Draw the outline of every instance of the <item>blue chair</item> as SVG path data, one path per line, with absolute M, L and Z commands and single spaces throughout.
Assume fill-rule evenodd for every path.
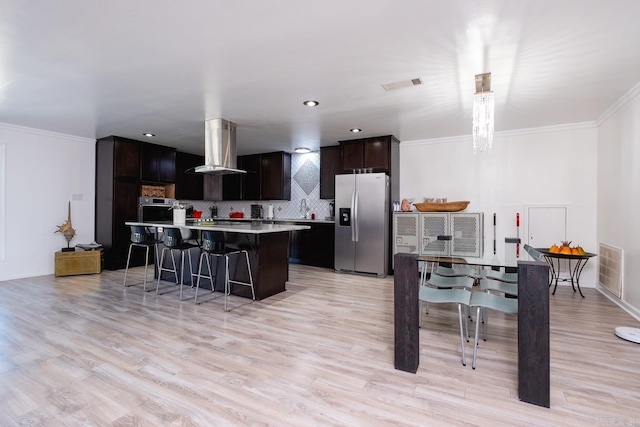
M 434 288 L 427 286 L 421 286 L 418 295 L 420 307 L 423 301 L 431 304 L 442 303 L 452 303 L 457 304 L 460 336 L 462 353 L 462 365 L 466 367 L 466 358 L 463 331 L 462 305 L 468 306 L 470 301 L 472 292 L 467 289 L 448 289 Z M 421 320 L 422 316 L 420 314 L 420 321 L 419 326 L 421 326 Z M 421 307 L 419 312 L 421 314 Z
M 514 298 L 507 298 L 506 295 L 497 295 L 491 292 L 494 286 L 502 287 L 504 293 L 504 285 L 514 285 L 503 282 L 494 281 L 483 279 L 481 282 L 481 289 L 484 285 L 485 292 L 473 292 L 469 302 L 469 308 L 477 307 L 476 319 L 482 319 L 487 309 L 499 311 L 504 313 L 517 315 L 518 311 L 518 300 Z M 480 322 L 481 321 L 477 321 L 475 330 L 474 349 L 472 368 L 476 369 L 476 363 Z M 485 320 L 485 341 L 486 339 L 486 326 L 487 322 Z M 515 290 L 517 296 L 517 283 Z M 494 283 L 502 283 L 497 285 Z

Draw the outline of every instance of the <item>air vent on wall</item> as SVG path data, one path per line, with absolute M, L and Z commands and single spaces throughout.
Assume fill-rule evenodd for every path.
M 623 266 L 623 254 L 622 249 L 617 248 L 601 243 L 599 245 L 599 254 L 598 258 L 599 262 L 599 281 L 600 285 L 619 298 L 622 297 L 623 290 L 622 286 L 623 282 L 622 278 Z
M 393 83 L 383 84 L 382 87 L 387 91 L 397 90 L 403 88 L 416 86 L 424 84 L 421 77 L 412 79 L 394 82 Z

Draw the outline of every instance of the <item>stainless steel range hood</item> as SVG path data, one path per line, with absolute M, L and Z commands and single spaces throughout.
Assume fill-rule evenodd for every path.
M 243 170 L 237 169 L 236 136 L 236 124 L 222 119 L 213 119 L 205 122 L 205 165 L 195 167 L 194 172 L 198 173 L 219 175 L 239 173 L 247 173 Z

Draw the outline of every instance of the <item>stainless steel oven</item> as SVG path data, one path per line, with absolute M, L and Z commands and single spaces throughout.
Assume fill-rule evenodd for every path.
M 147 197 L 139 197 L 138 202 L 138 221 L 150 223 L 150 222 L 169 221 L 173 221 L 173 213 L 172 208 L 176 199 Z

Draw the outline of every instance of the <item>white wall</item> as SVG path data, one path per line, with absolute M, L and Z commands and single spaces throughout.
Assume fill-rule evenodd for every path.
M 71 216 L 73 227 L 77 233 L 70 245 L 94 241 L 95 205 L 95 140 L 38 130 L 0 123 L 0 150 L 4 155 L 4 170 L 4 189 L 0 178 L 0 199 L 4 198 L 4 212 L 0 201 L 0 244 L 4 249 L 4 259 L 0 249 L 0 280 L 6 280 L 54 273 L 54 253 L 68 244 L 61 233 L 54 233 L 67 219 L 68 202 L 71 201 Z M 81 196 L 83 200 L 72 200 L 73 195 Z
M 600 123 L 598 139 L 598 241 L 622 249 L 624 254 L 623 289 L 623 303 L 640 317 L 640 238 L 640 222 L 638 218 L 640 205 L 640 83 L 616 104 L 610 111 L 611 115 Z
M 568 207 L 567 239 L 591 252 L 597 252 L 597 129 L 594 123 L 580 124 L 521 130 L 496 134 L 492 150 L 487 153 L 473 153 L 471 136 L 456 138 L 414 141 L 403 141 L 400 145 L 400 193 L 403 198 L 413 198 L 419 202 L 425 197 L 446 197 L 448 201 L 467 200 L 471 202 L 466 212 L 485 212 L 485 237 L 492 237 L 492 218 L 494 211 L 497 216 L 497 236 L 499 241 L 516 235 L 516 212 L 521 214 L 520 236 L 526 244 L 527 219 L 525 213 L 528 205 L 563 205 Z M 582 287 L 594 287 L 596 282 L 597 262 L 589 262 L 580 279 Z

